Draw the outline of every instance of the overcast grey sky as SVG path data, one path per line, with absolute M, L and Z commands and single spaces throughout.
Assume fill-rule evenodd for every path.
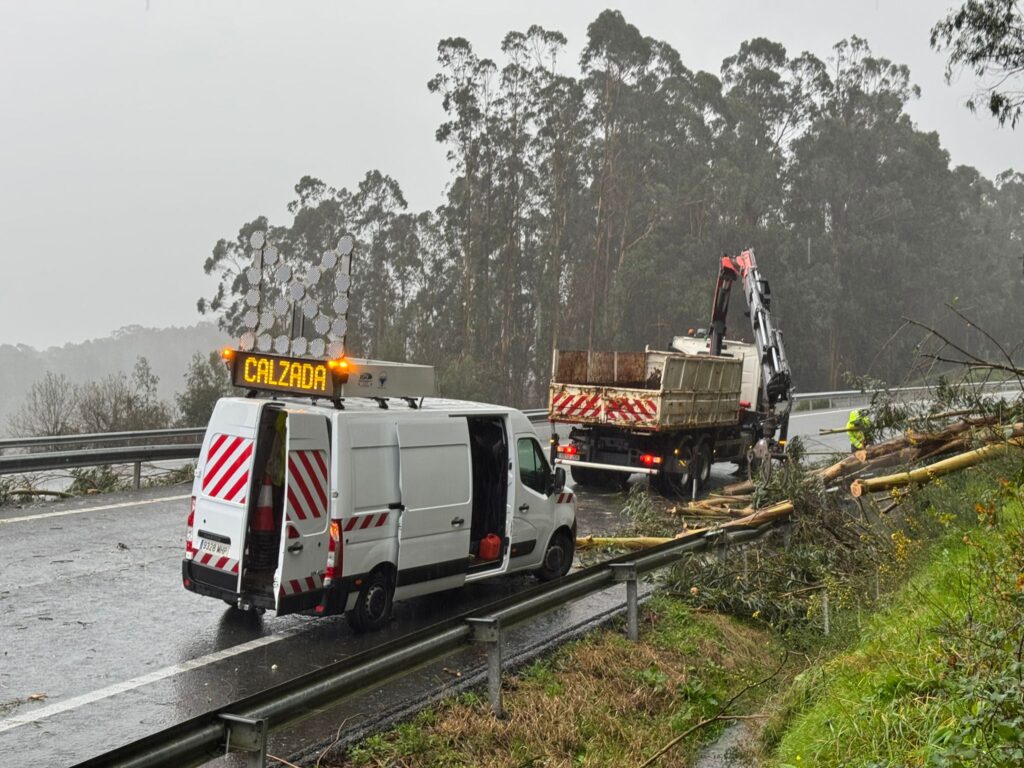
M 617 7 L 642 33 L 671 42 L 689 68 L 715 71 L 743 40 L 760 35 L 782 42 L 792 54 L 807 49 L 824 58 L 838 39 L 854 34 L 867 38 L 875 53 L 908 65 L 923 95 L 909 110 L 921 129 L 938 131 L 955 164 L 972 164 L 990 177 L 1009 166 L 1024 170 L 1024 130 L 998 129 L 990 118 L 972 115 L 962 106 L 974 83 L 968 75 L 950 87 L 943 80 L 943 58 L 928 48 L 928 29 L 954 2 L 942 0 L 639 2 L 444 1 L 355 3 L 234 0 L 0 0 L 0 343 L 23 343 L 41 347 L 102 336 L 123 325 L 183 325 L 199 320 L 194 302 L 213 287 L 200 268 L 216 240 L 261 212 L 281 222 L 295 181 L 308 173 L 335 185 L 353 186 L 372 167 L 398 178 L 414 210 L 437 205 L 449 176 L 443 148 L 432 137 L 443 116 L 438 98 L 427 92 L 426 81 L 436 72 L 435 47 L 442 37 L 464 35 L 480 51 L 496 58 L 503 34 L 535 23 L 564 32 L 570 42 L 565 67 L 573 71 L 588 25 L 604 7 Z

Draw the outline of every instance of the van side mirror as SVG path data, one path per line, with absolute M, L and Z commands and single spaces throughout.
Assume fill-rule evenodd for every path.
M 560 493 L 564 488 L 566 480 L 566 473 L 564 468 L 559 466 L 555 468 L 549 483 L 549 495 L 553 493 Z

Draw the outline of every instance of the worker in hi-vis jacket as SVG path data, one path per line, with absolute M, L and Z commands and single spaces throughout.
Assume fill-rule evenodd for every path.
M 869 421 L 866 412 L 862 413 L 857 409 L 850 411 L 848 422 L 846 426 L 851 446 L 851 453 L 864 448 L 867 443 L 865 431 L 869 426 Z

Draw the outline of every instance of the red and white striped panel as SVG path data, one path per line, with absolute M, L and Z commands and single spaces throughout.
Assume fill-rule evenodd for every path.
M 292 579 L 281 584 L 279 591 L 281 595 L 288 596 L 317 589 L 323 586 L 323 577 L 321 573 L 317 573 L 300 579 Z
M 626 397 L 616 398 L 609 397 L 605 403 L 605 414 L 608 422 L 613 423 L 633 425 L 651 424 L 657 420 L 657 405 L 654 400 L 643 398 L 630 398 Z
M 235 574 L 239 573 L 239 561 L 224 556 L 220 556 L 209 552 L 203 552 L 195 555 L 195 562 L 202 565 Z
M 289 452 L 288 459 L 289 480 L 287 487 L 289 518 L 297 520 L 318 519 L 327 515 L 328 483 L 326 452 L 321 450 L 296 450 Z
M 205 496 L 243 505 L 246 501 L 250 477 L 250 469 L 253 450 L 253 440 L 225 434 L 216 434 L 211 442 L 203 472 L 202 491 Z
M 563 492 L 559 493 L 556 501 L 559 504 L 572 502 L 574 498 L 574 494 L 571 492 Z
M 356 530 L 363 530 L 371 528 L 376 528 L 385 525 L 389 517 L 389 512 L 383 512 L 381 513 L 374 513 L 357 515 L 350 518 L 345 524 L 343 528 L 344 532 L 350 532 Z
M 563 419 L 594 419 L 600 415 L 601 407 L 601 398 L 599 394 L 562 393 L 553 396 L 551 403 L 551 408 L 553 412 Z

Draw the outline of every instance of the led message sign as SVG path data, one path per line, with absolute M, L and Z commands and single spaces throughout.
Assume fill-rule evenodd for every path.
M 327 361 L 285 357 L 255 352 L 235 351 L 234 356 L 232 381 L 235 386 L 250 389 L 276 391 L 314 397 L 335 397 L 335 382 Z

